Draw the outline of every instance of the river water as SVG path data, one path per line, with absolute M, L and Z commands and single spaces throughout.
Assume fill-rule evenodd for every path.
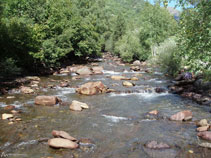
M 197 145 L 203 141 L 197 138 L 196 126 L 194 121 L 206 118 L 211 122 L 210 113 L 210 108 L 205 106 L 201 106 L 177 95 L 166 92 L 164 93 L 156 93 L 154 88 L 159 87 L 167 89 L 167 85 L 171 84 L 171 80 L 167 78 L 156 68 L 144 68 L 153 72 L 151 73 L 145 73 L 145 71 L 135 72 L 131 71 L 129 65 L 123 66 L 119 66 L 110 60 L 105 60 L 99 63 L 104 69 L 104 75 L 94 75 L 76 80 L 71 80 L 75 74 L 64 76 L 53 76 L 41 77 L 40 88 L 37 94 L 28 95 L 19 93 L 19 91 L 12 91 L 7 95 L 1 96 L 0 101 L 0 115 L 6 111 L 2 108 L 7 105 L 15 105 L 17 109 L 21 110 L 20 116 L 22 121 L 9 125 L 7 120 L 0 120 L 0 157 L 31 158 L 100 158 L 147 158 L 151 157 L 158 158 L 207 158 L 211 157 L 211 150 L 206 148 L 202 148 Z M 40 141 L 48 138 L 52 138 L 51 133 L 52 130 L 62 130 L 67 132 L 72 136 L 78 138 L 89 138 L 94 143 L 87 145 L 81 145 L 79 149 L 72 150 L 62 149 L 55 149 L 49 148 L 46 141 Z M 88 104 L 91 108 L 80 112 L 74 112 L 69 110 L 69 106 L 57 105 L 53 107 L 41 106 L 34 105 L 34 98 L 38 95 L 52 95 L 57 96 L 65 102 L 71 103 L 72 100 L 77 100 Z M 85 96 L 75 93 L 74 87 L 90 81 L 101 81 L 108 87 L 122 92 L 120 93 L 110 93 L 91 96 Z M 189 122 L 179 122 L 169 121 L 167 118 L 175 113 L 185 109 L 193 111 L 193 119 Z M 122 81 L 114 81 L 109 78 L 113 75 L 124 75 L 128 77 L 138 76 L 139 81 L 133 81 L 136 86 L 128 88 L 122 86 Z M 145 148 L 144 144 L 153 140 L 169 144 L 172 149 L 158 150 L 153 150 Z M 71 88 L 62 88 L 57 85 L 55 89 L 45 87 L 50 84 L 59 85 L 63 80 L 68 80 Z M 148 112 L 156 109 L 159 111 L 159 116 L 155 118 L 147 115 Z M 13 99 L 6 99 L 6 97 L 11 95 L 16 97 Z

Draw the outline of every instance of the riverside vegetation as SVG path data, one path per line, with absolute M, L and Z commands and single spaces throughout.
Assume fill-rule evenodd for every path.
M 211 42 L 210 38 L 211 2 L 207 0 L 195 1 L 178 1 L 178 3 L 183 9 L 177 22 L 166 8 L 167 1 L 156 1 L 155 6 L 144 0 L 92 0 L 88 1 L 84 0 L 79 1 L 75 0 L 14 0 L 1 0 L 0 5 L 0 45 L 2 50 L 0 56 L 0 75 L 6 77 L 28 73 L 39 73 L 45 68 L 55 68 L 62 65 L 66 60 L 71 61 L 83 60 L 87 57 L 100 57 L 104 51 L 109 51 L 121 57 L 123 61 L 130 62 L 138 59 L 142 61 L 153 58 L 154 50 L 158 47 L 163 53 L 157 53 L 156 57 L 161 59 L 160 65 L 172 75 L 177 74 L 182 68 L 186 67 L 190 71 L 196 73 L 202 73 L 207 80 L 210 80 Z M 159 47 L 163 43 L 167 45 L 167 50 Z M 175 44 L 166 40 L 170 38 L 175 40 Z M 163 2 L 165 7 L 159 7 Z

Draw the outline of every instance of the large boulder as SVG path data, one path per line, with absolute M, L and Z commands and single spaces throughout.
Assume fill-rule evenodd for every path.
M 73 141 L 77 141 L 77 139 L 71 136 L 66 132 L 64 131 L 60 131 L 54 130 L 53 129 L 52 134 L 54 137 L 67 139 Z
M 196 135 L 202 138 L 203 139 L 211 141 L 211 131 L 203 131 L 205 132 L 200 132 Z
M 21 87 L 20 91 L 25 94 L 29 94 L 34 93 L 34 90 L 29 87 Z
M 186 121 L 192 119 L 192 112 L 188 110 L 184 110 L 186 111 L 182 111 L 175 114 L 170 117 L 170 120 L 175 121 L 184 121 L 185 120 Z
M 96 82 L 89 82 L 82 85 L 78 88 L 76 90 L 77 93 L 85 95 L 93 95 L 103 93 L 105 93 L 107 89 L 107 87 L 100 81 Z
M 79 75 L 91 75 L 92 73 L 92 72 L 89 67 L 83 66 L 85 67 L 82 67 L 76 70 L 76 73 Z
M 96 67 L 92 67 L 92 70 L 94 74 L 103 74 L 103 67 L 101 66 L 94 66 Z
M 37 96 L 35 99 L 35 104 L 39 105 L 50 106 L 57 104 L 59 102 L 59 98 L 55 96 Z
M 78 148 L 78 144 L 77 143 L 67 139 L 59 138 L 52 138 L 54 139 L 50 139 L 48 140 L 48 144 L 50 147 L 57 148 L 63 148 L 74 149 Z

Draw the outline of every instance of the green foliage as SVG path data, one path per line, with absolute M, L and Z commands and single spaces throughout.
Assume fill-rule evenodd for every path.
M 155 48 L 154 49 L 156 54 L 157 55 L 152 57 L 151 62 L 153 62 L 154 65 L 155 63 L 161 67 L 163 71 L 173 76 L 174 76 L 180 71 L 181 65 L 181 58 L 178 53 L 178 48 L 176 43 L 176 39 L 172 37 L 166 40 L 158 46 Z
M 181 17 L 180 26 L 179 38 L 178 42 L 181 58 L 182 56 L 185 63 L 185 65 L 190 67 L 192 71 L 196 72 L 200 72 L 204 71 L 209 70 L 211 69 L 211 1 L 207 1 L 203 0 L 198 3 L 195 7 L 196 8 L 188 9 L 184 10 L 184 11 Z
M 15 75 L 19 75 L 21 73 L 21 69 L 16 66 L 16 64 L 15 60 L 11 58 L 7 58 L 6 60 L 1 60 L 0 65 L 0 76 L 11 77 Z

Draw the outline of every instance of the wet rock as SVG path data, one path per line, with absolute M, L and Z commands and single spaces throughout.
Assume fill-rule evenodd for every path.
M 134 84 L 128 81 L 124 81 L 122 84 L 123 86 L 128 87 L 133 87 L 134 85 Z
M 205 126 L 199 127 L 197 129 L 198 132 L 203 132 L 208 130 L 209 129 L 209 125 Z
M 208 126 L 209 125 L 207 120 L 205 119 L 200 120 L 197 124 L 197 126 L 201 127 Z
M 6 110 L 11 110 L 15 109 L 15 106 L 11 105 L 8 105 L 3 108 Z
M 155 92 L 158 93 L 164 93 L 166 90 L 164 88 L 158 87 L 156 89 L 155 87 Z
M 20 113 L 20 111 L 14 110 L 11 111 L 12 114 L 16 114 Z
M 9 114 L 6 113 L 2 114 L 2 120 L 4 120 L 9 119 L 14 117 L 13 114 Z
M 29 87 L 21 87 L 21 89 L 20 89 L 22 93 L 27 94 L 35 93 L 34 92 L 34 90 Z
M 199 146 L 207 148 L 211 148 L 211 143 L 203 143 L 199 144 Z
M 188 110 L 184 110 L 186 111 L 182 111 L 175 114 L 170 117 L 170 120 L 175 121 L 186 121 L 192 119 L 192 112 Z
M 87 109 L 90 107 L 85 103 L 83 103 L 75 100 L 73 101 L 72 102 L 70 106 L 70 110 L 77 111 L 82 111 L 82 109 Z
M 167 144 L 162 142 L 158 143 L 157 141 L 152 141 L 148 143 L 145 145 L 145 146 L 150 149 L 168 149 L 171 147 Z
M 80 86 L 80 87 L 76 89 L 76 92 L 80 94 L 88 95 L 92 95 L 104 93 L 106 92 L 107 88 L 101 81 L 97 81 L 99 82 L 89 82 Z
M 81 76 L 73 76 L 72 79 L 73 80 L 81 79 Z
M 8 96 L 5 98 L 10 99 L 15 99 L 15 96 Z
M 80 75 L 91 75 L 92 73 L 92 72 L 89 67 L 83 66 L 85 67 L 82 67 L 76 70 L 76 73 Z
M 55 137 L 67 139 L 73 141 L 77 141 L 77 139 L 71 136 L 66 132 L 65 131 L 61 131 L 53 130 L 52 133 L 53 136 Z
M 152 110 L 154 111 L 150 111 L 149 114 L 153 115 L 157 115 L 158 113 L 158 111 L 156 110 Z
M 71 72 L 67 69 L 62 68 L 59 72 L 61 74 L 69 74 Z
M 35 104 L 39 105 L 50 106 L 57 104 L 59 102 L 59 98 L 55 96 L 37 96 L 35 99 Z
M 137 66 L 141 65 L 141 62 L 138 60 L 137 60 L 133 62 L 133 65 Z
M 137 81 L 140 80 L 136 77 L 132 77 L 131 80 L 133 81 Z
M 96 63 L 91 63 L 91 66 L 98 66 L 100 64 Z
M 132 66 L 130 69 L 134 71 L 140 71 L 140 67 L 138 66 Z
M 127 78 L 124 76 L 111 76 L 111 79 L 114 80 L 125 80 Z
M 107 89 L 106 93 L 110 93 L 115 92 L 117 91 L 114 89 Z
M 87 145 L 94 144 L 94 143 L 91 139 L 87 138 L 81 138 L 79 141 L 79 143 L 83 145 Z
M 101 66 L 95 66 L 97 67 L 92 67 L 92 70 L 94 74 L 103 74 L 103 67 Z
M 64 82 L 63 81 L 60 85 L 60 87 L 68 87 L 70 85 L 68 83 Z
M 211 141 L 211 131 L 203 131 L 205 132 L 200 132 L 196 135 L 202 138 L 203 139 Z
M 48 144 L 50 147 L 57 148 L 63 148 L 74 149 L 78 148 L 78 144 L 70 140 L 61 138 L 54 138 L 49 140 L 48 139 Z
M 26 80 L 36 81 L 40 81 L 40 78 L 36 76 L 28 76 L 24 78 L 28 79 Z

